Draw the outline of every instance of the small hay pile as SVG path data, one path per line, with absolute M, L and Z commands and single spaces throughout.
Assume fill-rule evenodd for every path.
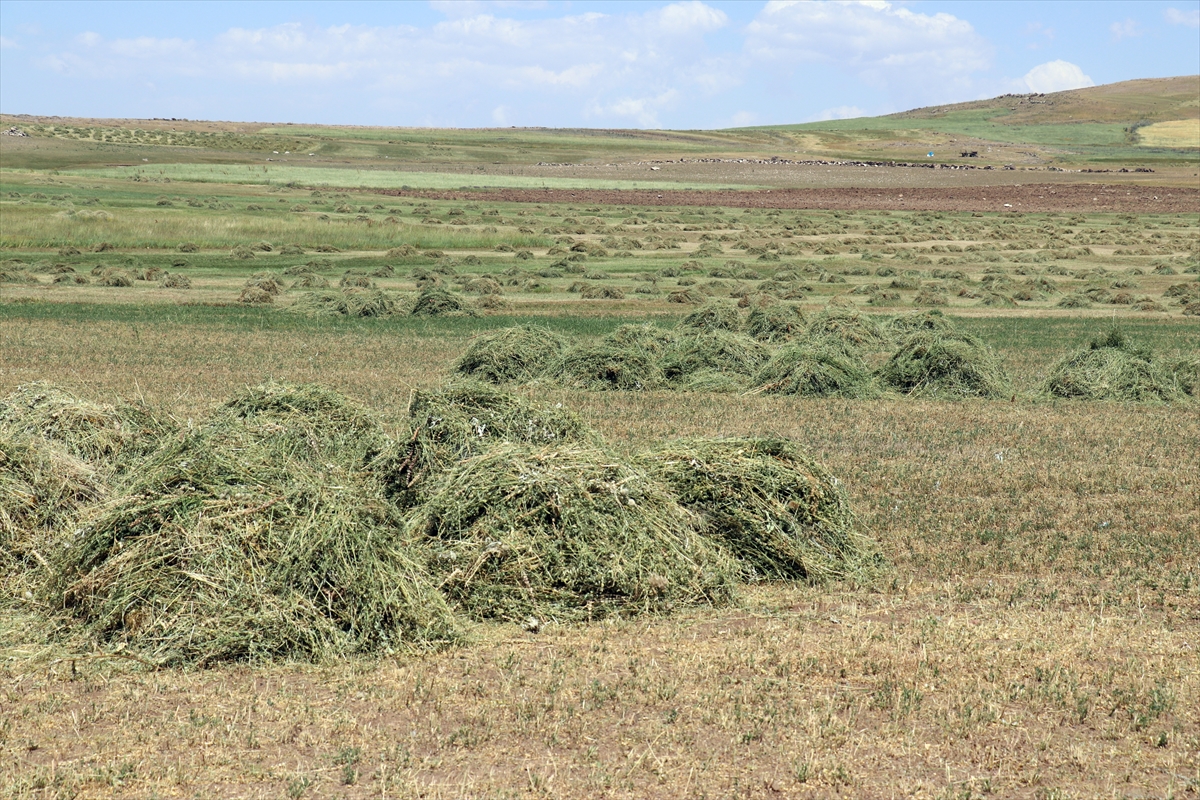
M 1179 360 L 1173 365 L 1172 370 L 1177 388 L 1185 395 L 1195 398 L 1200 398 L 1200 357 L 1193 357 Z
M 186 276 L 178 273 L 165 273 L 161 280 L 160 286 L 164 288 L 183 289 L 190 289 L 192 284 L 190 279 Z
M 526 381 L 538 375 L 566 349 L 566 342 L 561 336 L 541 326 L 521 325 L 488 332 L 474 337 L 463 354 L 454 365 L 455 372 L 465 376 L 498 384 L 511 381 Z
M 610 390 L 639 391 L 657 388 L 663 383 L 663 372 L 658 359 L 653 352 L 638 346 L 621 346 L 603 342 L 594 344 L 582 344 L 570 349 L 547 367 L 544 376 L 566 386 L 588 390 Z
M 376 289 L 368 290 L 348 290 L 304 293 L 288 308 L 290 312 L 312 317 L 386 317 L 399 313 L 401 306 L 395 297 L 384 291 Z
M 96 403 L 82 399 L 50 383 L 35 382 L 20 386 L 0 401 L 0 424 L 17 433 L 38 437 L 61 445 L 67 453 L 107 472 L 120 472 L 154 450 L 162 438 L 173 430 L 172 424 L 145 406 L 120 402 L 114 405 Z
M 852 308 L 830 305 L 811 318 L 806 332 L 809 339 L 827 341 L 843 348 L 876 348 L 891 344 L 891 338 L 875 319 Z
M 662 355 L 673 345 L 677 342 L 678 337 L 672 331 L 660 328 L 650 323 L 621 325 L 602 339 L 604 344 L 617 348 L 630 348 L 642 350 L 656 356 Z
M 811 396 L 832 396 L 857 399 L 876 398 L 880 393 L 872 373 L 859 355 L 839 349 L 806 343 L 784 345 L 754 377 L 755 391 L 769 394 Z
M 721 330 L 714 330 L 683 337 L 668 352 L 663 360 L 663 371 L 666 378 L 673 382 L 681 382 L 700 373 L 709 372 L 729 376 L 749 377 L 758 372 L 768 358 L 769 352 L 766 346 L 748 336 Z
M 725 601 L 732 594 L 738 570 L 729 556 L 697 534 L 695 517 L 679 506 L 668 489 L 645 472 L 593 447 L 563 445 L 542 449 L 507 443 L 457 465 L 413 518 L 411 530 L 427 538 L 431 563 L 440 574 L 442 590 L 472 617 L 523 620 L 532 615 L 564 621 Z
M 806 321 L 798 306 L 790 304 L 780 304 L 763 307 L 757 307 L 751 310 L 747 319 L 746 329 L 748 334 L 758 341 L 769 343 L 779 343 L 789 341 L 802 334 L 807 329 Z
M 621 300 L 625 298 L 624 292 L 619 287 L 589 284 L 583 287 L 580 293 L 581 298 L 586 299 L 604 299 Z
M 248 305 L 264 305 L 273 304 L 275 296 L 269 292 L 256 286 L 249 286 L 242 289 L 237 299 L 237 303 Z
M 446 315 L 461 316 L 470 316 L 476 313 L 466 305 L 461 298 L 444 289 L 436 287 L 430 287 L 421 291 L 416 300 L 410 312 L 412 316 L 442 316 Z
M 161 664 L 206 664 L 229 660 L 316 659 L 345 654 L 391 652 L 444 644 L 459 637 L 454 617 L 430 581 L 419 550 L 408 546 L 395 534 L 404 524 L 364 465 L 384 440 L 373 417 L 335 393 L 316 387 L 275 385 L 248 390 L 219 408 L 204 426 L 169 442 L 147 460 L 121 493 L 89 516 L 70 547 L 62 552 L 46 591 L 99 642 L 129 648 Z
M 1117 329 L 1112 329 L 1106 335 L 1091 342 L 1089 346 L 1067 355 L 1055 364 L 1040 389 L 1055 397 L 1095 400 L 1113 400 L 1139 402 L 1159 402 L 1179 399 L 1180 393 L 1173 376 L 1158 363 L 1151 351 L 1137 346 Z
M 1010 395 L 1010 383 L 997 354 L 981 340 L 966 334 L 919 330 L 904 338 L 898 349 L 880 369 L 880 377 L 885 384 L 908 394 L 927 394 L 937 396 L 995 398 Z
M 387 495 L 406 508 L 419 502 L 426 490 L 430 479 L 450 469 L 454 464 L 477 455 L 498 443 L 511 442 L 540 446 L 592 442 L 597 437 L 577 416 L 563 409 L 534 403 L 484 383 L 463 382 L 432 391 L 415 392 L 408 408 L 410 434 L 405 442 L 391 444 L 370 466 L 383 482 Z
M 639 463 L 675 492 L 682 505 L 702 517 L 704 535 L 736 555 L 749 579 L 771 578 L 804 579 L 814 582 L 847 577 L 861 571 L 871 558 L 867 539 L 854 532 L 854 519 L 844 487 L 830 472 L 799 450 L 793 443 L 776 439 L 699 439 L 668 442 L 639 457 Z
M 686 315 L 680 323 L 682 328 L 703 331 L 726 331 L 735 332 L 742 329 L 742 320 L 737 308 L 732 305 L 724 303 L 710 302 Z
M 955 331 L 955 324 L 940 311 L 935 310 L 900 315 L 887 322 L 886 328 L 895 336 L 901 339 L 913 333 L 920 331 L 951 333 Z

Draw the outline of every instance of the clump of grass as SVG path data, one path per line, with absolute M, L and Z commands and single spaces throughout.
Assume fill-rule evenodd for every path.
M 521 325 L 480 334 L 469 343 L 467 349 L 455 364 L 454 369 L 458 374 L 494 383 L 529 380 L 539 374 L 555 359 L 561 356 L 566 347 L 564 338 L 541 326 Z
M 639 346 L 623 346 L 600 342 L 579 345 L 569 350 L 549 365 L 544 374 L 547 378 L 572 387 L 589 390 L 611 390 L 638 391 L 656 388 L 663 383 L 663 370 L 656 355 L 651 351 Z
M 407 413 L 410 433 L 403 442 L 392 444 L 375 459 L 371 469 L 381 477 L 388 495 L 405 507 L 413 505 L 423 496 L 430 479 L 446 471 L 458 462 L 472 457 L 501 442 L 514 442 L 542 446 L 594 441 L 596 435 L 575 415 L 560 408 L 534 403 L 484 383 L 469 381 L 450 385 L 434 391 L 419 391 L 413 395 Z
M 507 443 L 458 464 L 440 483 L 438 491 L 416 512 L 410 529 L 425 537 L 444 592 L 465 612 L 476 618 L 573 620 L 668 609 L 676 606 L 727 602 L 732 594 L 738 570 L 731 558 L 698 534 L 695 517 L 678 505 L 669 489 L 642 470 L 596 447 L 561 445 L 547 449 Z
M 747 317 L 746 332 L 760 342 L 775 343 L 789 341 L 802 334 L 806 328 L 806 321 L 798 306 L 790 304 L 780 304 L 753 308 Z
M 812 396 L 831 396 L 860 399 L 877 397 L 880 393 L 873 375 L 861 357 L 855 353 L 811 343 L 785 344 L 755 376 L 753 382 L 758 387 L 755 391 L 770 394 Z
M 919 330 L 904 338 L 898 349 L 880 370 L 880 378 L 889 386 L 909 394 L 927 394 L 950 397 L 1001 397 L 1009 394 L 1010 382 L 996 353 L 981 340 L 966 334 Z
M 1114 400 L 1138 402 L 1158 402 L 1179 399 L 1180 393 L 1172 374 L 1162 367 L 1149 349 L 1138 346 L 1116 327 L 1092 341 L 1089 346 L 1069 354 L 1058 361 L 1051 369 L 1040 389 L 1055 397 L 1095 400 Z
M 790 441 L 762 438 L 734 438 L 730 439 L 696 439 L 668 442 L 638 457 L 640 464 L 674 491 L 681 504 L 701 517 L 705 536 L 731 551 L 740 561 L 748 578 L 804 579 L 815 582 L 858 575 L 873 557 L 869 540 L 855 532 L 854 519 L 844 487 L 839 480 Z
M 461 316 L 469 316 L 476 313 L 468 307 L 460 297 L 439 287 L 429 287 L 420 292 L 410 312 L 414 316 L 442 316 L 446 315 Z
M 715 302 L 710 302 L 685 316 L 679 325 L 684 328 L 702 331 L 713 331 L 717 330 L 735 332 L 742 329 L 742 320 L 737 308 L 730 304 Z
M 50 383 L 34 382 L 19 387 L 0 401 L 0 424 L 13 432 L 36 437 L 58 444 L 71 456 L 87 461 L 94 467 L 113 472 L 122 471 L 155 449 L 162 438 L 174 430 L 172 423 L 143 404 L 118 403 L 104 404 L 82 399 Z
M 674 347 L 665 355 L 662 366 L 665 377 L 672 382 L 682 381 L 695 374 L 708 371 L 729 375 L 748 377 L 754 375 L 768 359 L 769 352 L 766 346 L 748 336 L 721 330 L 714 330 L 680 338 Z

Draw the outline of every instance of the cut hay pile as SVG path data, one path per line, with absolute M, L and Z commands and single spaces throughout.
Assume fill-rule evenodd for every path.
M 639 391 L 657 388 L 663 383 L 663 371 L 655 354 L 641 347 L 631 346 L 619 346 L 603 342 L 595 344 L 582 344 L 569 350 L 547 367 L 544 376 L 562 385 L 588 390 L 610 390 Z
M 663 371 L 666 378 L 674 382 L 681 382 L 700 373 L 710 372 L 728 376 L 749 377 L 755 374 L 768 359 L 769 351 L 765 345 L 745 335 L 721 330 L 714 330 L 680 338 L 676 345 L 670 349 L 663 359 Z
M 880 378 L 886 385 L 908 394 L 925 394 L 950 398 L 967 397 L 993 398 L 1009 396 L 1010 383 L 998 356 L 991 347 L 975 337 L 965 334 L 919 330 L 904 338 L 898 349 L 880 369 Z
M 642 350 L 656 356 L 664 354 L 667 350 L 677 342 L 678 338 L 675 333 L 648 323 L 621 325 L 602 339 L 603 343 L 616 348 L 630 348 Z
M 728 331 L 735 332 L 742 329 L 742 320 L 737 308 L 730 304 L 724 303 L 710 302 L 686 315 L 680 323 L 682 328 L 703 331 Z
M 769 343 L 777 343 L 789 341 L 803 334 L 807 326 L 806 321 L 798 306 L 790 304 L 780 304 L 763 307 L 757 307 L 751 310 L 747 319 L 746 329 L 748 334 L 758 341 Z
M 731 595 L 738 570 L 727 554 L 698 535 L 695 517 L 680 507 L 669 490 L 640 469 L 623 463 L 610 453 L 592 447 L 563 445 L 539 449 L 510 443 L 458 464 L 413 518 L 411 530 L 425 536 L 445 594 L 472 617 L 523 620 L 530 616 L 563 620 L 599 618 L 616 612 L 632 613 L 723 601 Z
M 843 348 L 877 348 L 891 344 L 891 339 L 875 318 L 863 314 L 853 308 L 830 305 L 812 317 L 806 331 L 807 337 L 811 340 L 821 340 Z
M 1114 328 L 1104 336 L 1092 341 L 1089 346 L 1067 355 L 1055 364 L 1040 389 L 1055 397 L 1095 400 L 1113 400 L 1139 402 L 1159 402 L 1179 399 L 1180 393 L 1173 375 L 1156 360 L 1150 350 L 1138 347 L 1119 331 Z
M 311 317 L 385 317 L 400 313 L 401 304 L 393 295 L 378 289 L 368 290 L 348 290 L 304 293 L 289 307 L 289 311 Z
M 419 550 L 406 546 L 397 534 L 403 523 L 364 464 L 382 444 L 382 434 L 372 417 L 335 393 L 315 387 L 271 386 L 248 390 L 220 408 L 204 426 L 169 442 L 147 460 L 120 494 L 91 514 L 56 564 L 47 592 L 99 643 L 128 647 L 145 658 L 164 664 L 208 664 L 227 660 L 316 659 L 345 654 L 391 652 L 442 644 L 458 638 L 454 617 L 430 581 Z
M 910 334 L 921 331 L 947 333 L 953 333 L 956 329 L 954 323 L 939 310 L 932 310 L 900 315 L 887 322 L 886 329 L 900 340 Z
M 861 357 L 854 353 L 831 347 L 823 347 L 819 344 L 801 343 L 783 346 L 754 378 L 753 382 L 758 388 L 754 391 L 770 394 L 810 396 L 832 396 L 857 399 L 877 397 L 880 393 L 873 375 Z
M 404 441 L 389 446 L 371 465 L 372 471 L 381 477 L 387 494 L 406 508 L 422 499 L 431 479 L 452 468 L 456 463 L 475 456 L 495 445 L 506 442 L 542 446 L 595 442 L 596 435 L 575 415 L 560 408 L 534 403 L 484 383 L 464 382 L 449 385 L 438 390 L 416 392 L 409 405 L 408 414 L 410 432 Z
M 420 292 L 410 312 L 414 316 L 441 316 L 445 315 L 464 316 L 472 316 L 475 312 L 467 306 L 461 298 L 446 290 L 436 287 L 431 287 Z
M 561 336 L 541 326 L 521 325 L 483 333 L 473 338 L 463 354 L 454 365 L 455 372 L 465 376 L 494 383 L 529 380 L 539 374 L 565 351 L 566 343 Z
M 102 404 L 82 399 L 50 383 L 35 382 L 20 386 L 0 401 L 0 424 L 15 433 L 38 437 L 58 444 L 69 454 L 107 472 L 121 471 L 156 448 L 162 438 L 173 430 L 173 424 L 144 406 L 120 402 L 116 404 Z
M 847 577 L 863 569 L 870 557 L 867 539 L 854 532 L 854 520 L 844 488 L 834 476 L 788 441 L 773 439 L 690 439 L 666 443 L 638 458 L 650 474 L 666 483 L 675 493 L 682 505 L 702 517 L 704 535 L 736 555 L 750 579 L 770 578 L 803 579 L 815 582 Z
M 1195 398 L 1200 398 L 1200 357 L 1193 357 L 1179 360 L 1172 366 L 1172 370 L 1177 388 L 1185 395 Z

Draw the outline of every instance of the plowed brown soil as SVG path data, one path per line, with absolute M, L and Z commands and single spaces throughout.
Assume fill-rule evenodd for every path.
M 568 202 L 588 204 L 646 206 L 689 206 L 755 208 L 851 210 L 870 209 L 943 211 L 1040 212 L 1200 213 L 1200 189 L 1093 184 L 1075 185 L 1051 184 L 1028 184 L 986 187 L 877 189 L 845 188 L 701 191 L 693 190 L 668 190 L 502 189 L 466 191 L 384 190 L 383 195 L 449 200 L 487 199 L 502 202 Z

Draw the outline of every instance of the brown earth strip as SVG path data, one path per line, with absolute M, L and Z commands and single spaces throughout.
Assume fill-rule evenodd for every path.
M 443 200 L 492 200 L 500 202 L 561 203 L 644 206 L 690 206 L 752 208 L 855 210 L 883 210 L 1027 212 L 1033 213 L 1066 212 L 1200 213 L 1200 188 L 1152 187 L 1094 184 L 1075 185 L 1053 184 L 1029 184 L 991 187 L 877 189 L 851 188 L 698 191 L 682 190 L 500 189 L 468 191 L 384 190 L 383 195 Z

